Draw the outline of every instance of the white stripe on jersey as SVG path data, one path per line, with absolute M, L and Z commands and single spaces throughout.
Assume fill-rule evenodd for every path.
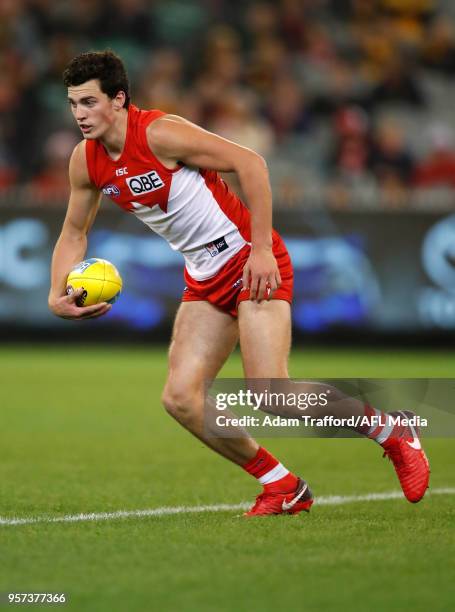
M 195 280 L 200 281 L 213 277 L 223 265 L 247 243 L 241 235 L 237 227 L 222 210 L 198 170 L 184 166 L 173 174 L 166 213 L 157 204 L 151 208 L 133 201 L 134 215 L 168 242 L 173 250 L 178 250 L 183 254 L 188 272 Z M 213 256 L 204 246 L 223 236 L 229 247 Z

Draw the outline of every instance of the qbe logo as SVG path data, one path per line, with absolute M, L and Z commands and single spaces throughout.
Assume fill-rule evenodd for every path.
M 153 170 L 146 173 L 128 178 L 126 182 L 130 190 L 133 195 L 140 195 L 151 192 L 164 187 L 164 183 L 156 171 Z

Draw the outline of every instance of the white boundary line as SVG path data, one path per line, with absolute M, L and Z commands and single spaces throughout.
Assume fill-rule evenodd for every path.
M 193 506 L 163 507 L 154 509 L 117 511 L 113 512 L 81 514 L 58 516 L 15 517 L 0 517 L 0 526 L 13 526 L 43 523 L 67 523 L 82 522 L 105 521 L 121 519 L 137 518 L 211 512 L 237 511 L 247 509 L 251 506 L 251 502 L 244 502 L 236 504 L 222 504 Z M 372 493 L 363 495 L 341 496 L 328 496 L 316 498 L 316 504 L 332 506 L 365 501 L 378 501 L 396 499 L 403 499 L 401 490 L 381 493 Z M 438 488 L 430 490 L 426 495 L 455 495 L 455 488 Z

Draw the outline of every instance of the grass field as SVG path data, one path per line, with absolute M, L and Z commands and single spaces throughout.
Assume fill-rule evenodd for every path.
M 0 592 L 66 592 L 70 601 L 63 609 L 103 612 L 137 611 L 319 611 L 453 610 L 455 605 L 454 568 L 454 494 L 429 495 L 417 506 L 400 499 L 314 505 L 310 515 L 246 520 L 238 518 L 239 511 L 207 512 L 67 523 L 0 524 Z M 158 403 L 166 369 L 164 350 L 143 348 L 49 347 L 22 348 L 13 346 L 0 349 L 1 410 L 0 479 L 0 517 L 58 517 L 74 514 L 253 501 L 259 487 L 239 469 L 211 453 L 166 415 Z M 291 439 L 267 439 L 266 446 L 311 483 L 317 497 L 333 495 L 361 495 L 399 490 L 393 470 L 374 443 L 359 439 Z M 454 377 L 453 352 L 311 350 L 292 353 L 291 372 L 294 377 Z M 431 488 L 455 487 L 454 439 L 428 439 L 425 444 L 432 466 Z M 241 376 L 240 360 L 235 354 L 223 371 L 223 376 Z

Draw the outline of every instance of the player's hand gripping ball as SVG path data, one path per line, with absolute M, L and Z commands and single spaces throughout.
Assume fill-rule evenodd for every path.
M 112 304 L 116 301 L 120 294 L 122 289 L 122 279 L 117 269 L 113 264 L 106 260 L 97 258 L 90 258 L 79 263 L 73 268 L 68 276 L 66 292 L 69 295 L 79 288 L 83 288 L 83 292 L 77 301 L 77 306 L 88 306 L 104 302 Z

